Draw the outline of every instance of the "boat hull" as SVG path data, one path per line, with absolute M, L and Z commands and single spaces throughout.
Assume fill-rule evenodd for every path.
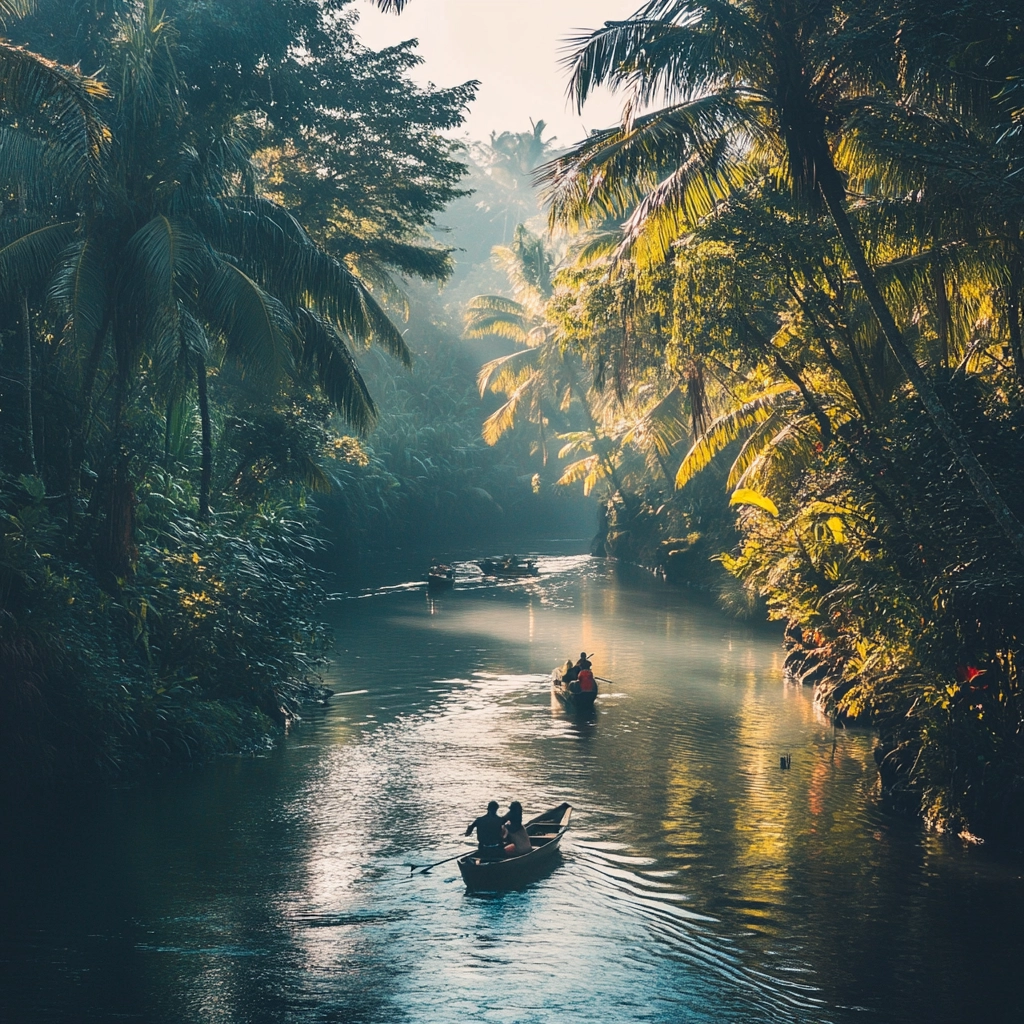
M 481 861 L 474 852 L 458 859 L 459 870 L 467 887 L 476 890 L 492 890 L 510 887 L 533 880 L 557 864 L 560 857 L 560 841 L 568 827 L 573 807 L 565 803 L 528 821 L 525 826 L 530 837 L 533 847 L 529 853 L 514 857 L 507 857 L 494 861 Z
M 594 691 L 576 693 L 567 688 L 562 682 L 561 669 L 556 669 L 552 674 L 551 680 L 552 692 L 555 696 L 567 709 L 576 710 L 591 710 L 599 693 L 599 689 L 596 681 Z
M 508 567 L 497 561 L 486 559 L 476 563 L 484 575 L 505 578 L 531 578 L 539 576 L 539 569 L 532 562 L 516 567 Z

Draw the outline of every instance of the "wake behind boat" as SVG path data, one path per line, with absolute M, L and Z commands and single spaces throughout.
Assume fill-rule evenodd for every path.
M 528 880 L 553 863 L 558 851 L 561 838 L 568 829 L 573 808 L 567 803 L 563 803 L 523 823 L 530 838 L 531 850 L 518 856 L 508 856 L 494 860 L 482 859 L 477 850 L 458 859 L 459 870 L 468 888 L 475 889 L 495 889 L 517 884 Z

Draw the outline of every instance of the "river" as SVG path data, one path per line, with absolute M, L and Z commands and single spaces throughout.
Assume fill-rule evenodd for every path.
M 412 583 L 337 597 L 327 608 L 336 626 L 337 654 L 327 681 L 338 693 L 323 710 L 313 709 L 273 751 L 130 787 L 92 792 L 43 815 L 9 821 L 0 842 L 0 1019 L 13 1022 L 143 1021 L 147 1024 L 640 1021 L 651 1022 L 1018 1022 L 1024 1015 L 1020 984 L 1024 883 L 1018 863 L 934 837 L 877 807 L 870 733 L 832 729 L 814 710 L 809 690 L 784 683 L 778 634 L 727 620 L 709 601 L 601 560 L 542 557 L 540 579 L 462 588 L 434 600 Z M 521 799 L 529 815 L 568 799 L 576 809 L 560 862 L 546 876 L 517 892 L 469 894 L 451 863 L 410 877 L 410 868 L 459 852 L 464 825 L 492 799 Z M 595 653 L 595 671 L 606 679 L 595 714 L 577 718 L 554 703 L 544 682 L 552 666 L 584 648 Z

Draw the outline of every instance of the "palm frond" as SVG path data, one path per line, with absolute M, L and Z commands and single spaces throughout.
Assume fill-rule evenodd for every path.
M 604 86 L 614 89 L 631 87 L 639 105 L 649 104 L 658 94 L 668 98 L 687 92 L 692 94 L 708 84 L 733 75 L 744 41 L 758 43 L 755 27 L 738 6 L 717 0 L 669 0 L 645 4 L 630 20 L 607 22 L 603 28 L 569 42 L 573 48 L 563 63 L 572 70 L 567 93 L 579 111 L 594 89 Z
M 757 173 L 757 169 L 745 161 L 736 161 L 730 140 L 723 136 L 714 142 L 709 152 L 695 152 L 676 170 L 643 197 L 623 227 L 623 240 L 617 256 L 632 258 L 641 272 L 667 259 L 673 244 L 713 211 L 716 205 Z
M 729 139 L 733 154 L 763 132 L 764 109 L 759 97 L 742 87 L 724 86 L 714 92 L 636 118 L 628 130 L 618 127 L 596 132 L 578 146 L 538 169 L 538 178 L 550 207 L 550 225 L 574 228 L 599 226 L 605 221 L 622 219 L 669 175 L 688 165 L 695 154 L 706 163 L 724 160 L 720 139 Z
M 106 320 L 109 298 L 108 255 L 101 251 L 98 241 L 80 238 L 61 253 L 58 265 L 50 284 L 48 299 L 57 309 L 63 318 L 62 339 L 78 351 L 84 352 L 93 345 Z
M 0 129 L 0 183 L 12 193 L 18 193 L 31 207 L 46 207 L 73 186 L 75 173 L 73 154 L 50 141 L 20 129 L 4 127 Z
M 39 286 L 48 280 L 64 251 L 74 237 L 75 225 L 70 221 L 42 226 L 29 231 L 0 247 L 0 295 L 10 298 L 25 290 Z
M 559 486 L 567 486 L 582 480 L 584 484 L 584 495 L 589 496 L 596 485 L 607 473 L 600 456 L 596 454 L 592 454 L 569 464 L 555 483 Z
M 515 425 L 519 407 L 528 393 L 536 375 L 531 373 L 509 396 L 507 401 L 495 412 L 486 418 L 482 426 L 482 435 L 485 443 L 492 446 L 496 444 L 503 434 L 512 429 Z
M 316 374 L 318 383 L 331 403 L 355 429 L 361 432 L 367 432 L 376 421 L 377 410 L 355 362 L 343 340 L 329 323 L 308 310 L 300 309 L 296 317 L 297 334 L 301 344 L 299 365 L 311 368 Z
M 244 375 L 252 375 L 274 387 L 292 362 L 288 340 L 295 326 L 280 301 L 266 292 L 240 269 L 225 261 L 217 261 L 199 294 L 199 305 L 203 318 L 225 337 L 227 344 L 227 357 L 239 365 Z
M 109 95 L 106 86 L 94 77 L 81 74 L 78 70 L 58 64 L 24 48 L 0 39 L 0 108 L 16 115 L 41 113 L 53 122 L 57 130 L 57 141 L 63 147 L 74 152 L 82 163 L 94 165 L 111 137 L 109 131 L 98 115 L 95 103 Z
M 681 463 L 676 478 L 676 488 L 682 488 L 698 473 L 708 466 L 717 455 L 746 431 L 763 422 L 773 415 L 779 396 L 795 390 L 795 385 L 788 382 L 771 386 L 752 399 L 718 417 L 701 437 L 697 439 Z
M 289 212 L 277 204 L 259 197 L 233 197 L 219 203 L 219 216 L 206 215 L 210 230 L 218 235 L 219 247 L 232 254 L 251 277 L 289 306 L 311 308 L 334 323 L 339 331 L 357 342 L 377 345 L 407 366 L 411 365 L 411 355 L 400 332 L 368 290 L 344 263 L 323 252 Z
M 508 371 L 519 372 L 522 364 L 526 364 L 525 369 L 532 369 L 532 365 L 536 358 L 536 350 L 528 349 L 520 349 L 515 352 L 492 360 L 484 364 L 478 372 L 477 381 L 478 388 L 481 396 L 489 390 L 497 392 L 505 389 L 501 386 L 505 375 Z

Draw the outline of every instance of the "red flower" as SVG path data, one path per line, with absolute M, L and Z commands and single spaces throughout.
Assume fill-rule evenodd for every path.
M 970 665 L 957 665 L 956 674 L 959 681 L 968 683 L 972 683 L 977 677 L 985 673 L 987 670 L 977 668 Z

